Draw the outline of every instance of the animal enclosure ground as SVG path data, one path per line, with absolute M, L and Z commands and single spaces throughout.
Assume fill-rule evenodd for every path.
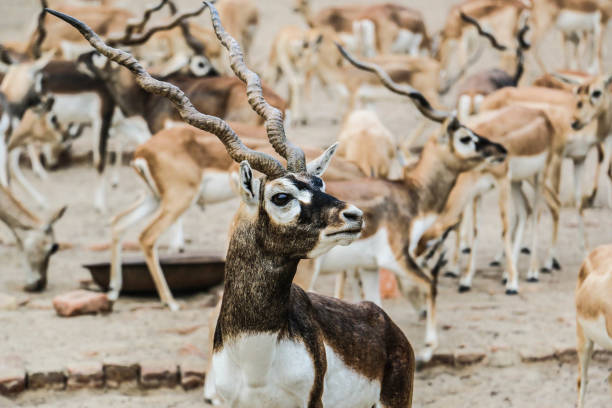
M 500 282 L 501 269 L 486 266 L 501 246 L 496 191 L 484 199 L 477 274 L 472 292 L 457 294 L 457 280 L 441 277 L 438 303 L 439 355 L 472 354 L 485 356 L 483 362 L 461 369 L 443 365 L 427 368 L 417 374 L 414 397 L 416 407 L 550 407 L 573 406 L 576 394 L 576 359 L 558 359 L 553 356 L 575 347 L 573 298 L 576 276 L 583 256 L 578 248 L 577 213 L 566 207 L 561 214 L 559 257 L 563 270 L 542 276 L 538 284 L 524 282 L 528 258 L 522 255 L 519 263 L 521 292 L 518 296 L 507 297 Z M 163 309 L 155 297 L 121 297 L 112 314 L 64 319 L 57 317 L 51 306 L 51 299 L 58 294 L 77 288 L 80 281 L 90 277 L 80 265 L 86 261 L 110 260 L 109 251 L 95 252 L 87 248 L 110 240 L 109 217 L 133 202 L 145 187 L 132 169 L 123 166 L 119 186 L 108 193 L 109 211 L 102 217 L 94 211 L 92 201 L 97 175 L 89 164 L 52 171 L 48 181 L 39 181 L 29 170 L 24 173 L 49 199 L 50 209 L 68 204 L 68 213 L 56 224 L 57 241 L 73 245 L 53 256 L 49 270 L 49 288 L 42 294 L 26 295 L 20 290 L 24 280 L 21 261 L 6 229 L 0 226 L 0 292 L 28 302 L 14 311 L 0 310 L 0 356 L 19 355 L 28 367 L 57 369 L 74 362 L 114 359 L 128 362 L 162 360 L 178 362 L 206 353 L 208 345 L 208 322 L 210 295 L 201 294 L 177 297 L 183 309 L 175 314 Z M 189 392 L 178 389 L 143 392 L 133 389 L 102 391 L 25 392 L 14 400 L 0 400 L 0 406 L 83 407 L 202 407 L 201 389 Z M 204 249 L 224 252 L 229 222 L 238 204 L 238 199 L 223 204 L 191 209 L 184 218 L 188 252 Z M 329 145 L 339 133 L 338 106 L 316 85 L 311 99 L 305 106 L 310 119 L 308 126 L 288 130 L 288 136 L 299 144 L 323 147 Z M 250 61 L 259 69 L 264 68 L 273 36 L 282 24 L 303 24 L 300 17 L 291 12 L 292 0 L 265 0 L 258 2 L 262 18 Z M 34 0 L 2 0 L 0 4 L 0 41 L 21 40 L 39 4 Z M 375 108 L 384 124 L 398 137 L 405 135 L 417 124 L 418 115 L 408 100 L 392 98 L 375 103 Z M 385 300 L 384 307 L 401 327 L 417 350 L 423 346 L 424 324 L 405 300 Z M 587 403 L 594 408 L 612 405 L 606 380 L 612 367 L 612 360 L 605 356 L 592 363 Z M 592 246 L 612 242 L 612 211 L 606 207 L 586 211 L 586 226 Z M 405 3 L 422 11 L 431 32 L 441 27 L 452 0 L 413 0 Z M 557 33 L 548 36 L 542 51 L 545 62 L 553 63 L 562 60 Z M 612 28 L 606 36 L 607 51 L 604 67 L 612 71 Z M 549 239 L 550 217 L 545 213 L 540 248 L 545 248 Z M 331 295 L 333 278 L 325 277 L 317 289 Z M 527 81 L 536 76 L 538 71 L 532 58 L 528 57 Z M 87 135 L 76 143 L 75 150 L 82 151 L 92 146 Z M 198 0 L 180 0 L 183 10 L 199 6 Z M 495 53 L 487 52 L 479 66 L 495 63 Z M 136 242 L 138 229 L 133 229 L 126 240 Z M 571 177 L 564 177 L 563 191 L 567 193 Z M 336 3 L 364 3 L 368 0 L 343 0 Z M 319 0 L 313 2 L 315 10 L 328 2 Z M 449 107 L 454 99 L 451 95 L 444 100 Z M 539 359 L 546 361 L 530 363 L 524 361 Z M 572 173 L 565 166 L 564 176 Z M 278 90 L 286 97 L 286 89 Z

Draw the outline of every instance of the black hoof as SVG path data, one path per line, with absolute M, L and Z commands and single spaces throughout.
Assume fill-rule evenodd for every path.
M 501 266 L 501 265 L 500 261 L 495 261 L 497 260 L 490 262 L 489 266 L 490 265 L 492 267 L 497 267 Z
M 540 269 L 540 272 L 543 273 L 548 274 L 552 272 L 549 268 L 544 267 Z
M 539 280 L 538 278 L 532 277 L 530 278 L 529 279 L 528 277 L 527 282 L 534 283 L 538 282 Z
M 514 289 L 507 289 L 505 293 L 507 295 L 517 295 L 518 293 L 518 291 Z
M 22 289 L 27 292 L 39 292 L 43 291 L 46 287 L 47 283 L 46 279 L 40 279 L 33 283 L 28 284 Z
M 463 293 L 467 292 L 471 290 L 471 287 L 469 286 L 464 285 L 460 285 L 458 289 L 459 294 L 460 293 Z
M 459 276 L 458 274 L 452 271 L 446 271 L 444 274 L 445 277 L 456 278 L 460 277 Z
M 463 248 L 461 251 L 461 253 L 466 254 L 470 254 L 471 252 L 471 248 L 467 247 L 468 248 Z
M 427 316 L 427 311 L 425 310 L 423 310 L 419 312 L 419 320 L 422 321 L 426 320 Z
M 421 371 L 426 367 L 427 363 L 422 360 L 417 358 L 415 364 L 415 369 L 417 372 Z
M 503 278 L 501 281 L 501 283 L 505 285 L 507 282 L 507 278 Z
M 529 248 L 528 247 L 524 247 L 520 249 L 522 254 L 527 254 L 527 255 L 531 254 L 531 252 Z
M 561 266 L 557 259 L 555 258 L 552 259 L 553 264 L 552 265 L 553 269 L 557 270 L 561 270 Z

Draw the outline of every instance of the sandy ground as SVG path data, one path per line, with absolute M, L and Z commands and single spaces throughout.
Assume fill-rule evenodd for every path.
M 577 245 L 577 215 L 573 209 L 564 209 L 561 218 L 559 259 L 564 269 L 551 275 L 543 275 L 539 284 L 529 284 L 521 279 L 521 295 L 506 297 L 499 281 L 501 270 L 487 266 L 500 247 L 500 226 L 495 194 L 485 197 L 481 246 L 478 258 L 478 274 L 471 292 L 459 295 L 456 290 L 457 281 L 447 278 L 441 278 L 438 308 L 441 353 L 467 349 L 487 353 L 484 363 L 462 369 L 439 366 L 418 372 L 415 385 L 415 406 L 442 407 L 549 407 L 574 406 L 576 361 L 524 364 L 520 356 L 543 356 L 575 346 L 573 299 L 575 280 L 582 256 Z M 52 172 L 47 182 L 38 181 L 29 171 L 25 173 L 49 199 L 49 208 L 69 205 L 66 215 L 57 223 L 56 232 L 59 241 L 74 244 L 74 248 L 62 251 L 53 257 L 49 270 L 49 287 L 44 293 L 30 296 L 20 291 L 24 278 L 21 261 L 14 246 L 0 245 L 0 293 L 29 299 L 29 303 L 15 311 L 0 311 L 0 355 L 20 355 L 30 368 L 59 368 L 70 362 L 115 359 L 129 361 L 156 359 L 180 361 L 205 352 L 207 348 L 209 295 L 205 293 L 180 297 L 181 311 L 173 314 L 160 308 L 155 297 L 122 297 L 111 315 L 61 319 L 55 316 L 49 301 L 56 295 L 76 288 L 89 274 L 80 265 L 88 261 L 109 259 L 109 253 L 87 251 L 86 246 L 109 241 L 109 217 L 133 202 L 144 187 L 131 169 L 122 167 L 120 187 L 109 191 L 109 213 L 102 216 L 93 211 L 92 203 L 96 174 L 90 166 L 83 165 Z M 137 391 L 26 392 L 14 401 L 0 400 L 0 405 L 59 407 L 145 407 L 194 407 L 203 405 L 200 390 L 186 393 L 178 389 L 144 393 Z M 192 208 L 185 217 L 187 251 L 202 249 L 224 251 L 228 223 L 239 202 L 235 200 L 201 210 Z M 312 120 L 308 126 L 289 130 L 289 137 L 301 144 L 326 146 L 335 139 L 340 125 L 334 122 L 338 108 L 316 87 L 312 99 L 306 106 Z M 259 67 L 263 66 L 269 50 L 269 42 L 281 25 L 303 23 L 290 10 L 291 0 L 267 0 L 259 2 L 263 22 L 257 36 L 253 61 Z M 0 41 L 21 39 L 36 8 L 35 0 L 3 0 L 0 4 Z M 416 112 L 406 100 L 395 99 L 376 103 L 376 108 L 385 124 L 397 135 L 407 134 L 416 123 Z M 384 303 L 385 308 L 402 328 L 417 350 L 422 346 L 424 325 L 405 300 L 391 300 Z M 592 364 L 588 406 L 597 407 L 612 406 L 605 378 L 612 369 L 611 360 L 603 358 Z M 609 208 L 587 210 L 586 224 L 592 246 L 612 242 L 612 219 Z M 440 28 L 451 0 L 413 0 L 408 4 L 423 11 L 430 31 Z M 561 60 L 556 34 L 549 36 L 543 55 L 551 64 Z M 544 216 L 540 246 L 545 248 L 549 240 L 549 216 Z M 326 277 L 317 288 L 326 294 L 332 291 L 332 280 Z M 519 265 L 522 273 L 526 273 L 527 257 L 522 256 Z M 607 51 L 606 68 L 612 68 L 612 52 Z M 88 148 L 90 141 L 79 140 L 77 149 Z M 538 74 L 531 60 L 528 78 Z M 135 241 L 138 229 L 129 232 L 128 240 Z M 565 177 L 564 191 L 568 190 L 571 177 Z M 612 30 L 608 30 L 607 44 L 612 44 Z M 190 9 L 195 1 L 181 1 Z M 189 329 L 187 334 L 178 334 L 176 329 Z M 317 8 L 325 1 L 314 1 Z M 482 61 L 493 61 L 490 54 Z

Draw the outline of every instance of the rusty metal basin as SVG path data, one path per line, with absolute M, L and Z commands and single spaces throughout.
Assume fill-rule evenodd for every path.
M 223 255 L 208 253 L 184 253 L 160 256 L 160 263 L 167 282 L 172 292 L 193 292 L 205 290 L 222 282 L 223 281 L 225 260 Z M 123 278 L 122 293 L 156 293 L 154 283 L 147 267 L 143 256 L 124 256 L 123 263 Z M 82 265 L 89 270 L 95 283 L 104 290 L 108 290 L 110 275 L 110 262 L 96 262 Z

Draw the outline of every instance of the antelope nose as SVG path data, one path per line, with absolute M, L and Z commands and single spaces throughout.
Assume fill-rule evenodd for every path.
M 362 223 L 363 216 L 363 212 L 358 208 L 353 205 L 350 205 L 341 212 L 341 215 L 344 220 L 348 222 Z

